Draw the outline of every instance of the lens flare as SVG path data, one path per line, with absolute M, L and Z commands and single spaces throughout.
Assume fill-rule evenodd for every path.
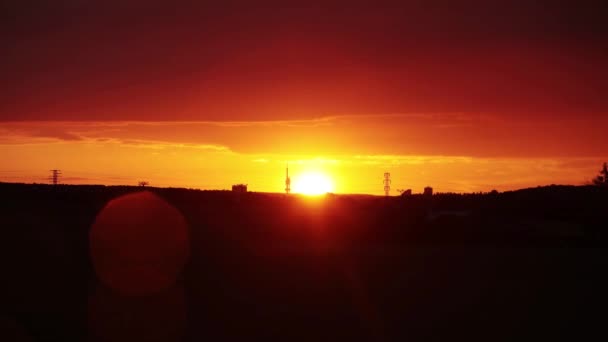
M 189 233 L 187 224 L 180 212 L 160 197 L 147 191 L 124 195 L 109 202 L 99 214 L 90 231 L 90 248 L 93 265 L 99 279 L 110 288 L 124 295 L 148 295 L 170 287 L 175 283 L 189 256 Z

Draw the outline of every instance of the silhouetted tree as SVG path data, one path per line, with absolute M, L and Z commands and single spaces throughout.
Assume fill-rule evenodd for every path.
M 599 172 L 599 175 L 595 177 L 592 181 L 594 185 L 599 186 L 608 186 L 608 166 L 606 162 L 604 162 L 603 167 Z

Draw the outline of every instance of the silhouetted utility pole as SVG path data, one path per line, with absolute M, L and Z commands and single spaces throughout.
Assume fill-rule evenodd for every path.
M 390 173 L 386 172 L 384 174 L 384 186 L 385 196 L 389 196 L 391 180 L 390 177 Z
M 59 179 L 61 175 L 61 170 L 55 169 L 51 170 L 50 169 L 51 174 L 50 179 L 53 185 L 57 185 L 59 183 Z

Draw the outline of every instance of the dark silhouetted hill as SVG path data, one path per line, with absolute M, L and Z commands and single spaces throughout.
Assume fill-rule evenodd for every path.
M 608 189 L 589 186 L 550 186 L 498 193 L 394 197 L 331 195 L 316 198 L 263 193 L 240 193 L 145 187 L 179 210 L 188 223 L 191 254 L 178 282 L 182 291 L 163 303 L 184 306 L 184 321 L 177 336 L 184 341 L 257 340 L 271 341 L 481 339 L 569 339 L 602 330 L 601 317 L 597 315 L 604 292 L 603 271 L 608 261 L 605 250 L 608 240 L 606 233 Z M 112 198 L 143 190 L 139 187 L 9 184 L 0 182 L 0 247 L 1 253 L 0 322 L 25 331 L 33 340 L 48 341 L 86 340 L 91 337 L 91 303 L 102 306 L 116 300 L 124 305 L 114 315 L 140 305 L 130 299 L 109 299 L 92 266 L 88 235 L 97 215 Z

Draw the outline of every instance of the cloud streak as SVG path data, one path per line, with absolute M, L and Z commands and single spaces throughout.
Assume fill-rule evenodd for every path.
M 608 117 L 597 121 L 592 125 L 585 119 L 571 119 L 554 118 L 551 122 L 528 120 L 507 120 L 488 115 L 481 115 L 426 113 L 390 114 L 330 116 L 307 120 L 247 121 L 172 121 L 42 122 L 5 122 L 0 124 L 0 144 L 46 144 L 56 142 L 68 142 L 97 143 L 108 142 L 156 146 L 167 145 L 205 148 L 251 154 L 257 153 L 359 155 L 421 155 L 491 157 L 563 157 L 602 156 L 606 154 L 603 127 L 608 126 Z

